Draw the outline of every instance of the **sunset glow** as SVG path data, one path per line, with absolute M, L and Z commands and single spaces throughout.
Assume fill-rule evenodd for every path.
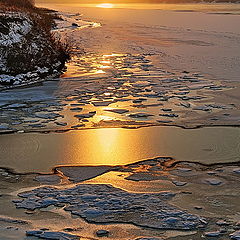
M 103 4 L 98 4 L 97 7 L 102 8 L 112 8 L 115 6 L 113 4 L 109 3 L 101 3 Z

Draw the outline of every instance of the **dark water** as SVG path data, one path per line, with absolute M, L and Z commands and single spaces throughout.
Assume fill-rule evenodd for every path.
M 148 158 L 159 156 L 169 156 L 181 160 L 196 161 L 208 164 L 215 163 L 221 163 L 239 161 L 240 155 L 240 128 L 217 127 L 189 130 L 173 127 L 148 127 L 150 128 L 131 129 L 111 128 L 73 131 L 65 133 L 37 134 L 22 134 L 0 135 L 0 166 L 9 167 L 21 172 L 27 172 L 31 171 L 38 172 L 47 172 L 53 167 L 57 165 L 114 165 L 125 164 Z

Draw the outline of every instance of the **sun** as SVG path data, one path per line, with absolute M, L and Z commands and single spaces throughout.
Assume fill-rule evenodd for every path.
M 101 3 L 103 4 L 99 4 L 95 7 L 104 8 L 112 8 L 115 6 L 113 4 L 109 3 Z

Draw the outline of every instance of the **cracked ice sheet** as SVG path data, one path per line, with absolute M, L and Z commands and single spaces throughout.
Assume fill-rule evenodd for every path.
M 74 215 L 80 216 L 89 222 L 96 223 L 131 223 L 138 226 L 149 227 L 159 229 L 192 230 L 197 228 L 201 223 L 201 219 L 199 216 L 190 214 L 167 203 L 167 200 L 172 199 L 176 194 L 172 192 L 163 192 L 151 194 L 145 193 L 146 194 L 131 193 L 115 188 L 109 185 L 97 184 L 80 184 L 73 187 L 62 189 L 51 187 L 45 187 L 37 188 L 31 191 L 18 194 L 18 196 L 24 199 L 14 200 L 16 207 L 31 210 L 39 209 L 48 207 L 52 205 L 56 206 L 65 205 L 64 210 L 69 211 Z

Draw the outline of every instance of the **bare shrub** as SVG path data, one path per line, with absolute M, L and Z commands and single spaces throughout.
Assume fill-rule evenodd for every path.
M 16 75 L 20 73 L 23 73 L 36 70 L 36 67 L 47 67 L 53 70 L 53 65 L 60 61 L 59 70 L 63 68 L 66 61 L 70 58 L 70 54 L 72 46 L 68 40 L 63 41 L 55 36 L 52 32 L 52 28 L 55 27 L 55 21 L 53 20 L 57 18 L 57 12 L 46 9 L 38 8 L 34 7 L 34 3 L 33 0 L 0 0 L 0 8 L 4 9 L 5 11 L 9 10 L 17 12 L 23 12 L 27 14 L 32 23 L 32 30 L 24 37 L 24 41 L 20 43 L 13 44 L 7 50 L 0 46 L 0 53 L 6 61 L 7 68 L 8 74 Z M 36 52 L 31 46 L 36 43 L 42 48 Z M 1 18 L 0 20 L 0 26 L 1 24 Z M 6 31 L 3 28 L 2 31 Z
M 0 3 L 4 4 L 8 6 L 13 6 L 23 8 L 34 8 L 34 0 L 0 0 Z

